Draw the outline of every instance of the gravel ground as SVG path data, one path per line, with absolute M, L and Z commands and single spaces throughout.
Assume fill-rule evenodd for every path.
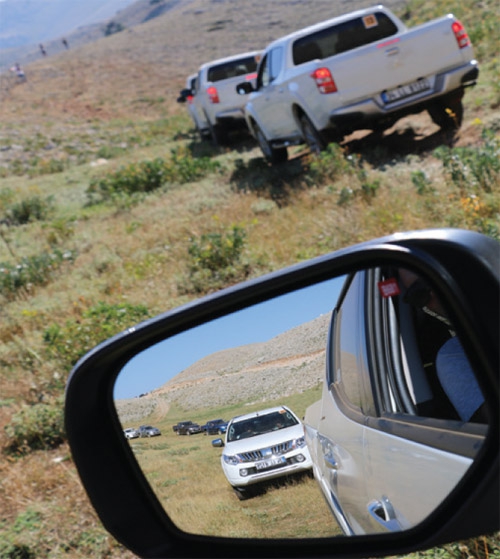
M 138 422 L 154 413 L 154 417 L 157 421 L 164 416 L 172 403 L 187 411 L 224 406 L 240 402 L 251 403 L 268 401 L 304 391 L 317 385 L 322 380 L 325 367 L 325 349 L 330 315 L 328 314 L 292 329 L 264 343 L 252 344 L 218 352 L 204 358 L 182 372 L 161 387 L 140 398 L 117 401 L 117 409 L 122 423 Z

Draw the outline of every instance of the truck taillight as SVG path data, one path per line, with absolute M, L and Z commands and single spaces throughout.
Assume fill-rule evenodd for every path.
M 452 30 L 454 34 L 458 44 L 459 48 L 463 48 L 472 44 L 467 33 L 463 25 L 459 20 L 455 20 L 452 25 Z
M 311 76 L 315 81 L 320 93 L 324 94 L 328 94 L 337 92 L 337 88 L 333 78 L 329 69 L 324 67 L 315 70 L 311 75 Z
M 207 88 L 207 94 L 211 103 L 216 104 L 220 102 L 219 96 L 216 87 L 212 86 L 211 86 Z

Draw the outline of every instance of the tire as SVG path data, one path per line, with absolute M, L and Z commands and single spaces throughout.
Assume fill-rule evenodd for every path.
M 251 497 L 252 493 L 250 489 L 233 486 L 233 490 L 238 499 L 238 500 L 243 501 Z
M 461 127 L 463 120 L 463 106 L 461 98 L 454 97 L 456 98 L 450 98 L 436 102 L 427 109 L 430 116 L 434 123 L 439 126 L 442 130 L 449 131 L 456 131 Z
M 205 114 L 206 119 L 209 127 L 209 136 L 211 140 L 214 147 L 218 147 L 224 144 L 227 140 L 227 135 L 224 129 L 220 125 L 216 124 L 212 124 L 207 115 Z
M 277 164 L 286 162 L 288 159 L 288 153 L 286 147 L 279 148 L 275 148 L 269 143 L 260 127 L 254 122 L 254 131 L 257 141 L 266 161 L 272 164 Z
M 318 132 L 309 118 L 306 114 L 302 114 L 299 119 L 300 128 L 304 139 L 310 150 L 311 154 L 317 155 L 326 148 L 326 143 L 319 132 Z

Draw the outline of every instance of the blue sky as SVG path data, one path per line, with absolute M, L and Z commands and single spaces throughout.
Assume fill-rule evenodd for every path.
M 337 278 L 271 300 L 216 320 L 173 337 L 152 347 L 138 355 L 127 364 L 117 380 L 114 394 L 116 399 L 131 398 L 159 387 L 200 359 L 217 351 L 257 342 L 263 342 L 298 325 L 309 321 L 333 309 L 345 278 Z

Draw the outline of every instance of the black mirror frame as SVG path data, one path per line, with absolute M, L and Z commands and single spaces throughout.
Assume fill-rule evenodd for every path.
M 224 290 L 163 314 L 129 329 L 93 349 L 73 368 L 66 390 L 65 418 L 67 435 L 78 472 L 91 501 L 106 529 L 120 542 L 141 557 L 356 557 L 377 556 L 400 554 L 500 530 L 499 445 L 499 339 L 500 245 L 494 240 L 473 232 L 449 229 L 396 234 L 335 252 Z M 116 377 L 124 364 L 136 353 L 165 338 L 225 314 L 319 281 L 371 266 L 396 263 L 415 270 L 431 280 L 451 313 L 451 317 L 476 369 L 481 371 L 480 382 L 485 393 L 490 415 L 489 432 L 476 460 L 455 490 L 429 518 L 411 530 L 384 535 L 306 540 L 258 540 L 215 538 L 182 532 L 170 520 L 143 475 L 123 434 L 113 402 L 113 388 Z

